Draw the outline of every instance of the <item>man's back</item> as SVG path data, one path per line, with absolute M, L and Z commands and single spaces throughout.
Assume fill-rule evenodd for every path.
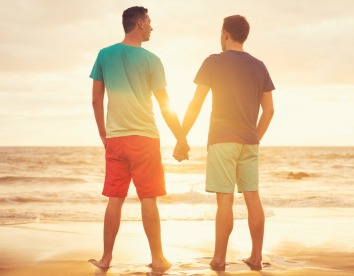
M 236 142 L 244 144 L 259 144 L 256 128 L 262 94 L 264 92 L 273 90 L 274 87 L 264 63 L 249 54 L 241 51 L 228 50 L 218 54 L 209 56 L 204 62 L 195 79 L 195 83 L 205 85 L 211 87 L 213 96 L 213 104 L 210 124 L 209 137 L 209 144 L 213 144 L 223 142 Z
M 243 44 L 247 39 L 249 31 L 249 25 L 245 17 L 238 14 L 224 18 L 223 25 L 220 38 L 222 53 L 209 56 L 200 68 L 194 81 L 197 85 L 196 91 L 183 119 L 182 129 L 187 135 L 195 121 L 210 90 L 212 90 L 213 102 L 209 134 L 206 173 L 206 180 L 205 191 L 216 193 L 217 207 L 215 226 L 215 246 L 214 255 L 210 263 L 213 270 L 225 271 L 227 246 L 234 222 L 233 213 L 234 193 L 237 185 L 237 192 L 242 192 L 246 203 L 248 214 L 248 223 L 252 240 L 252 249 L 251 256 L 243 261 L 253 270 L 262 270 L 262 252 L 264 229 L 264 213 L 259 194 L 259 174 L 258 169 L 259 143 L 268 127 L 274 112 L 272 97 L 273 84 L 263 63 L 243 51 Z M 257 123 L 260 106 L 262 109 L 262 113 Z
M 152 29 L 151 22 L 147 8 L 135 6 L 125 10 L 122 15 L 122 21 L 125 34 L 122 43 L 116 44 L 101 50 L 96 61 L 90 76 L 93 80 L 92 91 L 92 103 L 99 134 L 105 149 L 106 164 L 104 185 L 102 194 L 109 198 L 105 214 L 104 223 L 103 254 L 100 260 L 90 259 L 92 264 L 106 271 L 110 267 L 115 240 L 120 226 L 122 207 L 129 190 L 130 183 L 133 182 L 141 204 L 142 219 L 146 235 L 149 242 L 151 257 L 151 269 L 159 268 L 159 271 L 167 270 L 171 265 L 164 256 L 162 248 L 160 221 L 156 198 L 166 194 L 164 175 L 161 157 L 159 135 L 154 121 L 151 96 L 153 94 L 157 101 L 164 119 L 177 139 L 177 146 L 183 152 L 176 157 L 180 162 L 188 157 L 189 147 L 179 121 L 177 114 L 169 109 L 169 99 L 165 88 L 166 84 L 164 70 L 160 60 L 153 54 L 141 47 L 142 43 L 149 40 Z M 104 114 L 104 96 L 107 90 L 108 102 L 107 122 L 105 125 Z
M 104 81 L 106 88 L 108 97 L 107 124 L 106 128 L 107 132 L 107 138 L 135 135 L 139 135 L 154 138 L 159 137 L 154 118 L 151 96 L 153 91 L 159 89 L 164 88 L 166 84 L 163 66 L 159 58 L 155 55 L 141 47 L 135 47 L 119 43 L 103 49 L 102 49 L 99 54 L 91 74 L 92 79 Z

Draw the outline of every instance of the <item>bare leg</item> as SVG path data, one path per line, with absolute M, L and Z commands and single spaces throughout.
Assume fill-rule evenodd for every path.
M 162 250 L 161 233 L 159 212 L 157 207 L 156 198 L 149 198 L 141 199 L 142 218 L 143 222 L 144 229 L 147 236 L 150 248 L 152 260 L 151 267 L 154 268 L 169 268 L 171 265 L 164 256 Z
M 105 214 L 104 225 L 104 252 L 102 257 L 100 261 L 97 261 L 93 259 L 88 260 L 93 264 L 100 268 L 109 268 L 112 258 L 112 254 L 116 236 L 118 232 L 120 224 L 121 216 L 121 211 L 125 198 L 110 197 L 106 210 Z
M 216 222 L 215 247 L 214 256 L 211 262 L 210 261 L 210 266 L 215 270 L 221 270 L 225 269 L 227 248 L 229 237 L 232 231 L 233 227 L 233 206 L 234 194 L 217 193 L 217 202 L 218 208 L 217 206 Z
M 262 257 L 262 251 L 264 232 L 265 217 L 261 201 L 259 195 L 258 191 L 253 191 L 251 192 L 243 192 L 248 211 L 248 222 L 251 236 L 252 240 L 252 252 L 249 258 L 244 260 L 245 263 L 249 265 L 252 269 L 256 270 L 260 270 L 262 266 L 261 267 Z

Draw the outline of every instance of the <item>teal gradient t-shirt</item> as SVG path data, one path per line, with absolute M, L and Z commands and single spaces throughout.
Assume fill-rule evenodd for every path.
M 156 55 L 141 47 L 135 47 L 119 43 L 102 49 L 99 53 L 90 75 L 92 79 L 104 82 L 108 97 L 108 101 L 106 125 L 106 137 L 109 138 L 134 135 L 144 136 L 154 138 L 159 138 L 159 135 L 154 118 L 152 98 L 152 91 L 163 89 L 166 87 L 166 82 L 164 69 L 160 60 Z

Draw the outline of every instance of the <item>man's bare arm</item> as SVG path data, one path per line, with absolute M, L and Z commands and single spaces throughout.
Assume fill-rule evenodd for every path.
M 189 158 L 188 153 L 190 149 L 187 142 L 186 137 L 183 132 L 180 122 L 176 113 L 170 106 L 170 103 L 168 95 L 165 89 L 161 89 L 153 92 L 156 98 L 160 108 L 163 117 L 166 123 L 174 135 L 177 140 L 177 145 L 175 146 L 179 149 L 176 155 L 174 151 L 174 156 L 178 161 L 182 161 Z
M 199 114 L 206 97 L 210 89 L 210 87 L 202 85 L 198 85 L 192 100 L 191 101 L 186 112 L 183 120 L 182 127 L 184 133 L 187 137 L 187 135 L 194 124 Z
M 156 97 L 158 103 L 163 117 L 165 121 L 177 140 L 185 140 L 185 136 L 182 131 L 180 122 L 177 115 L 175 111 L 171 109 L 168 95 L 165 89 L 160 89 L 162 90 L 155 91 L 153 92 L 155 97 Z
M 99 134 L 104 145 L 105 147 L 106 143 L 106 132 L 104 116 L 104 100 L 105 86 L 103 81 L 93 80 L 92 97 L 92 103 L 94 111 L 96 122 L 98 128 Z
M 272 96 L 272 92 L 268 92 L 263 92 L 262 98 L 261 101 L 262 113 L 258 122 L 257 127 L 257 133 L 260 141 L 263 137 L 266 132 L 271 121 L 274 113 L 274 109 Z

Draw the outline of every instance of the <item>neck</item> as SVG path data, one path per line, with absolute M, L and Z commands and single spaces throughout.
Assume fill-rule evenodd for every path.
M 131 33 L 126 33 L 124 38 L 122 42 L 120 43 L 130 46 L 141 47 L 142 41 L 141 37 L 140 37 L 133 32 L 129 32 Z
M 243 52 L 244 51 L 243 48 L 243 44 L 239 43 L 240 42 L 228 41 L 228 43 L 226 43 L 226 50 L 230 50 L 239 51 Z

